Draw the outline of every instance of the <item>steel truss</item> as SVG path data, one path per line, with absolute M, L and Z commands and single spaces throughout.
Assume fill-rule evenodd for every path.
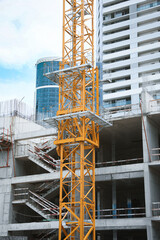
M 63 0 L 63 51 L 62 62 L 60 66 L 60 71 L 51 72 L 44 75 L 59 85 L 59 108 L 57 115 L 58 138 L 55 142 L 60 159 L 60 202 L 59 206 L 60 210 L 59 219 L 59 240 L 63 239 L 68 240 L 78 239 L 83 240 L 91 239 L 95 240 L 95 148 L 99 146 L 99 124 L 104 125 L 102 119 L 98 117 L 99 113 L 99 85 L 98 68 L 94 68 L 94 0 Z M 62 214 L 62 211 L 66 211 L 65 215 Z M 52 124 L 53 119 L 48 121 Z

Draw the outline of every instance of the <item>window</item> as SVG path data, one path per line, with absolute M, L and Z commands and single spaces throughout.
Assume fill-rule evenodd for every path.
M 137 10 L 138 11 L 146 10 L 147 9 L 158 6 L 159 4 L 160 6 L 160 1 L 158 1 L 160 0 L 156 1 L 146 4 L 144 4 L 138 7 Z

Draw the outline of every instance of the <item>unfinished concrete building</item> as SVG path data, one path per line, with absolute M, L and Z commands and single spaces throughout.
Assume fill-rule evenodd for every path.
M 141 107 L 137 104 L 136 108 L 133 109 L 125 107 L 115 111 L 103 112 L 103 117 L 112 122 L 113 126 L 109 128 L 103 128 L 100 133 L 100 147 L 96 153 L 96 234 L 98 240 L 135 240 L 139 239 L 144 240 L 160 240 L 160 190 L 159 186 L 160 182 L 160 147 L 159 143 L 160 135 L 159 131 L 160 127 L 160 100 L 154 100 L 145 90 L 142 94 L 142 102 Z M 30 120 L 17 116 L 4 116 L 0 118 L 0 221 L 0 239 L 57 239 L 58 230 L 59 200 L 59 162 L 54 143 L 57 133 L 56 129 L 43 127 Z

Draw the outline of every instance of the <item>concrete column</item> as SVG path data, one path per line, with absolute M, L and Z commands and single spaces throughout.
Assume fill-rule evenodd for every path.
M 99 232 L 97 235 L 97 240 L 101 240 L 101 236 Z
M 132 213 L 132 209 L 131 211 L 132 206 L 132 202 L 130 197 L 128 197 L 127 202 L 128 214 L 128 218 L 132 218 L 132 214 L 131 216 Z
M 117 230 L 113 230 L 113 240 L 117 240 L 118 239 L 117 236 Z
M 8 236 L 8 225 L 10 222 L 11 218 L 10 214 L 11 210 L 11 187 L 10 180 L 6 179 L 7 180 L 1 180 L 0 191 L 0 236 Z
M 100 188 L 97 188 L 97 218 L 100 219 L 100 208 L 101 210 L 100 200 L 101 196 L 100 195 Z
M 144 124 L 142 122 L 142 130 L 143 148 L 143 157 L 145 165 L 144 166 L 144 182 L 145 200 L 146 216 L 148 219 L 147 232 L 147 238 L 148 240 L 152 240 L 153 239 L 152 234 L 152 227 L 151 223 L 152 211 L 151 191 L 150 182 L 150 178 L 149 165 L 148 165 L 150 157 L 149 156 L 149 151 L 151 147 L 150 140 L 151 140 L 151 136 L 152 134 L 150 133 L 149 124 L 147 116 L 143 116 Z
M 112 203 L 113 215 L 116 215 L 117 214 L 116 210 L 117 206 L 116 186 L 116 181 L 112 181 Z M 115 148 L 115 134 L 113 131 L 112 140 L 112 161 L 114 162 L 116 161 Z M 117 230 L 113 230 L 113 240 L 117 240 Z M 113 218 L 116 218 L 116 216 L 113 216 Z
M 151 217 L 152 215 L 151 208 L 151 204 L 150 187 L 150 183 L 149 172 L 149 168 L 147 163 L 149 162 L 149 154 L 147 145 L 148 137 L 146 141 L 145 129 L 147 134 L 148 132 L 148 123 L 146 115 L 145 117 L 144 115 L 143 120 L 144 120 L 145 130 L 144 129 L 143 122 L 142 125 L 142 131 L 143 147 L 143 157 L 144 161 L 146 164 L 144 166 L 144 183 L 145 199 L 146 216 L 147 217 Z
M 116 209 L 117 207 L 117 203 L 116 188 L 116 181 L 112 181 L 112 203 L 113 215 L 116 215 L 117 213 Z M 117 230 L 113 230 L 113 240 L 117 240 Z M 118 218 L 115 216 L 113 216 L 113 218 Z
M 148 164 L 149 160 L 149 151 L 148 153 L 149 148 L 148 150 L 149 145 L 149 141 L 148 134 L 149 130 L 148 127 L 148 123 L 147 116 L 143 116 L 142 128 L 142 132 L 143 148 L 143 156 L 144 162 L 147 162 Z
M 112 136 L 112 160 L 114 163 L 116 159 L 115 150 L 116 146 L 115 145 L 115 134 L 113 131 Z
M 152 204 L 151 200 L 150 187 L 150 182 L 149 169 L 148 165 L 145 165 L 144 168 L 144 183 L 145 199 L 145 203 L 146 213 L 146 217 L 148 218 L 152 217 Z
M 153 240 L 152 226 L 151 220 L 148 226 L 147 224 L 147 240 Z
M 113 215 L 116 215 L 117 202 L 116 195 L 116 181 L 112 181 L 112 203 Z M 118 218 L 115 216 L 113 216 L 113 218 Z

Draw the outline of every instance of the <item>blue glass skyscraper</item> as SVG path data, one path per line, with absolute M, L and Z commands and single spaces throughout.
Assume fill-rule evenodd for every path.
M 52 58 L 44 58 L 38 60 L 36 66 L 36 120 L 40 120 L 45 118 L 48 117 L 55 116 L 58 109 L 59 91 L 59 87 L 54 83 L 46 77 L 43 75 L 48 71 L 55 71 L 59 70 L 59 61 L 56 60 Z

